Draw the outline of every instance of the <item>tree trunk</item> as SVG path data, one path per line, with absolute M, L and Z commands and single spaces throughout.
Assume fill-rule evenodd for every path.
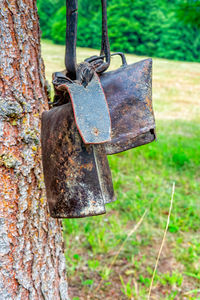
M 40 132 L 40 119 L 42 111 L 47 108 L 47 97 L 45 90 L 44 66 L 41 58 L 40 45 L 40 34 L 36 4 L 36 0 L 0 0 L 0 207 L 1 214 L 0 223 L 0 258 L 1 262 L 0 293 L 0 299 L 24 299 L 48 299 L 52 300 L 63 299 L 68 299 L 65 271 L 65 260 L 63 252 L 63 244 L 61 226 L 61 222 L 50 217 L 46 202 L 41 163 Z

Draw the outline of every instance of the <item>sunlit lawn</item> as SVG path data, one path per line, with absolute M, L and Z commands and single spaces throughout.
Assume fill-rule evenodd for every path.
M 200 299 L 200 153 L 200 64 L 170 61 L 162 59 L 153 59 L 153 99 L 157 128 L 157 142 L 109 157 L 117 200 L 112 204 L 107 205 L 107 214 L 103 216 L 91 217 L 86 219 L 68 220 L 63 220 L 66 249 L 66 261 L 71 299 L 146 299 L 157 255 L 162 239 L 168 213 L 171 195 L 172 184 L 175 180 L 176 185 L 173 208 L 165 245 L 160 259 L 152 293 L 152 299 Z M 52 72 L 64 69 L 64 47 L 44 41 L 42 45 L 42 52 L 46 67 L 46 76 L 50 82 Z M 148 212 L 140 227 L 125 244 L 116 261 L 109 271 L 109 266 L 118 250 L 129 232 L 139 220 L 147 208 Z M 98 50 L 84 49 L 78 49 L 78 60 L 83 62 L 83 59 L 92 55 L 98 54 Z M 127 55 L 128 63 L 139 61 L 142 57 Z M 115 69 L 120 66 L 120 60 L 113 57 L 111 69 Z M 103 277 L 103 281 L 98 291 L 96 290 Z

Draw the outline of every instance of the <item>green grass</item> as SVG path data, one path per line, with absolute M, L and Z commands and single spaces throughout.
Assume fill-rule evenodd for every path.
M 71 298 L 78 299 L 146 299 L 157 255 L 162 239 L 163 233 L 166 223 L 171 195 L 172 184 L 175 180 L 176 185 L 173 208 L 166 241 L 160 260 L 152 293 L 152 299 L 200 299 L 200 175 L 200 127 L 199 123 L 200 109 L 200 64 L 194 63 L 176 62 L 154 58 L 153 89 L 153 97 L 157 128 L 157 141 L 150 144 L 109 157 L 109 162 L 112 170 L 113 180 L 117 201 L 107 206 L 107 214 L 102 216 L 70 220 L 63 220 L 66 251 L 66 261 Z M 43 57 L 45 62 L 47 78 L 50 80 L 52 72 L 64 69 L 64 47 L 51 44 L 45 41 L 42 45 Z M 140 227 L 126 243 L 111 270 L 108 270 L 114 256 L 129 232 L 144 213 L 145 209 L 148 209 L 148 213 Z M 98 52 L 90 49 L 78 49 L 78 57 L 79 61 Z M 142 59 L 142 57 L 127 55 L 129 63 Z M 104 280 L 97 295 L 93 292 L 103 277 Z M 113 58 L 112 69 L 119 66 L 119 60 Z

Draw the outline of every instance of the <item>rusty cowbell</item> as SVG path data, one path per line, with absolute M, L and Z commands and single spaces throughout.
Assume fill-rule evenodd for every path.
M 42 114 L 42 141 L 43 163 L 44 175 L 47 195 L 51 216 L 58 218 L 74 218 L 97 215 L 105 213 L 105 204 L 114 200 L 114 195 L 111 175 L 104 145 L 105 141 L 109 141 L 111 133 L 111 124 L 110 117 L 105 96 L 96 73 L 92 69 L 88 81 L 88 76 L 82 76 L 89 64 L 85 63 L 78 68 L 76 81 L 67 80 L 66 85 L 60 84 L 59 88 L 67 91 L 71 101 L 63 105 L 54 108 Z M 95 114 L 90 111 L 95 109 Z
M 76 61 L 77 11 L 77 0 L 67 0 L 66 53 L 65 57 L 66 71 L 53 73 L 53 81 L 55 93 L 53 107 L 42 114 L 42 153 L 44 177 L 48 202 L 51 216 L 57 218 L 75 218 L 98 215 L 105 213 L 105 204 L 115 200 L 111 174 L 107 158 L 107 154 L 113 154 L 155 141 L 155 122 L 152 105 L 152 78 L 152 60 L 148 59 L 127 66 L 125 55 L 121 53 L 110 54 L 107 26 L 106 0 L 102 0 L 102 46 L 100 56 L 92 56 L 77 66 Z M 117 70 L 106 72 L 110 64 L 110 57 L 119 54 L 122 59 L 122 66 Z
M 85 145 L 80 135 L 75 122 L 71 102 L 61 106 L 53 108 L 49 111 L 43 113 L 42 120 L 42 138 L 43 166 L 47 197 L 50 210 L 51 216 L 57 218 L 76 218 L 97 215 L 105 213 L 105 204 L 114 200 L 114 195 L 111 176 L 105 150 L 103 145 Z

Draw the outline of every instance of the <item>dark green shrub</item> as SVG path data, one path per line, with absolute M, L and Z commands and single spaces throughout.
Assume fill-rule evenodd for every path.
M 200 61 L 200 28 L 198 27 L 199 21 L 194 23 L 200 13 L 200 0 L 195 1 L 187 0 L 182 1 L 178 0 L 171 1 L 163 0 L 110 0 L 108 3 L 108 21 L 110 42 L 112 51 L 122 51 L 128 53 L 134 53 L 139 55 L 154 56 L 178 60 L 196 61 Z M 100 1 L 79 0 L 79 9 L 78 26 L 77 45 L 83 47 L 89 47 L 99 49 L 101 44 L 101 12 Z M 65 26 L 66 22 L 65 17 L 65 4 L 63 0 L 38 0 L 38 8 L 43 38 L 50 38 L 56 43 L 65 44 Z M 187 9 L 189 14 L 186 19 L 183 16 Z M 189 8 L 190 3 L 194 4 Z

